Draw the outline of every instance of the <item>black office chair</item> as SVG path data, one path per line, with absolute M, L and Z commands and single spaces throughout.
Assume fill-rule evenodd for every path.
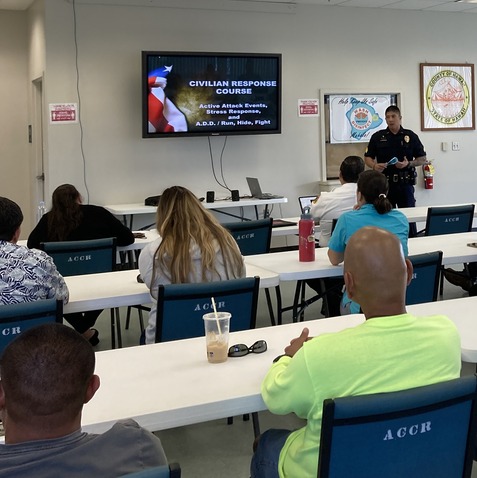
M 62 323 L 63 307 L 63 302 L 55 299 L 40 300 L 15 304 L 0 305 L 0 357 L 7 345 L 21 333 L 30 328 L 47 323 Z
M 472 229 L 475 205 L 471 204 L 465 205 L 443 207 L 429 207 L 428 210 L 425 229 L 418 234 L 424 233 L 425 236 L 470 232 Z M 445 268 L 442 266 L 440 281 L 440 295 L 443 296 L 444 274 Z
M 222 225 L 229 231 L 236 241 L 243 256 L 269 253 L 270 249 L 273 221 L 272 217 L 260 220 L 226 223 Z M 275 288 L 277 300 L 277 318 L 276 322 L 269 290 L 265 289 L 266 299 L 272 326 L 277 323 L 281 326 L 281 292 L 278 284 Z
M 215 300 L 218 310 L 230 312 L 232 316 L 230 326 L 231 332 L 255 328 L 259 288 L 259 277 L 250 277 L 248 278 L 236 279 L 205 283 L 191 283 L 160 285 L 158 291 L 156 325 L 156 342 L 161 342 L 203 336 L 204 330 L 203 315 L 212 311 L 211 298 Z M 260 435 L 258 413 L 252 413 L 253 428 L 255 436 Z M 233 418 L 229 418 L 228 422 L 232 423 Z M 244 415 L 244 419 L 248 419 L 248 415 Z
M 151 468 L 125 475 L 123 475 L 123 478 L 181 478 L 181 469 L 179 463 L 170 463 L 170 464 L 157 467 Z
M 458 379 L 402 391 L 324 400 L 317 478 L 372 478 L 395 477 L 418 478 L 426 477 L 439 478 L 470 478 L 477 436 L 476 421 L 477 380 L 475 376 L 468 376 Z
M 51 256 L 59 272 L 64 276 L 81 275 L 116 271 L 116 238 L 104 238 L 92 240 L 78 241 L 48 242 L 41 243 L 41 247 L 47 254 Z M 122 343 L 119 308 L 111 309 L 111 332 L 112 348 L 116 348 L 116 333 L 118 340 L 118 347 L 122 348 Z
M 441 276 L 442 258 L 443 254 L 441 250 L 433 252 L 410 256 L 409 259 L 413 266 L 413 276 L 411 281 L 406 290 L 406 305 L 409 305 L 428 302 L 432 302 L 437 300 L 439 284 L 439 280 Z

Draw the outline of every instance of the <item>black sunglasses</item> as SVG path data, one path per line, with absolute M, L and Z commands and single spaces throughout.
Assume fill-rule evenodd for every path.
M 267 349 L 267 344 L 265 340 L 260 340 L 255 342 L 252 346 L 248 347 L 247 345 L 243 344 L 239 344 L 233 345 L 229 348 L 228 355 L 230 357 L 241 357 L 246 355 L 250 353 L 257 353 L 257 354 L 265 352 Z

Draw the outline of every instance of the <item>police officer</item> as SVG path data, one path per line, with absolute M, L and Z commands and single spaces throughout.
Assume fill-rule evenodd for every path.
M 385 110 L 385 119 L 388 127 L 373 134 L 371 138 L 364 156 L 366 165 L 371 168 L 385 174 L 388 179 L 389 185 L 388 198 L 394 207 L 415 207 L 414 186 L 416 179 L 416 167 L 429 163 L 423 146 L 418 136 L 412 131 L 401 126 L 401 114 L 398 106 L 392 105 Z M 396 157 L 398 161 L 394 164 L 388 166 L 387 162 Z M 411 236 L 415 235 L 415 224 L 412 224 L 410 232 Z

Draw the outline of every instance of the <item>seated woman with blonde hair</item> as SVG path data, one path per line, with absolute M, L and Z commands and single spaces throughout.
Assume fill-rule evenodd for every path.
M 236 241 L 231 235 L 188 189 L 180 186 L 174 186 L 165 190 L 161 196 L 156 215 L 156 226 L 160 237 L 144 248 L 139 257 L 140 276 L 149 289 L 154 300 L 145 334 L 145 344 L 155 343 L 156 325 L 156 301 L 159 284 L 208 282 L 245 277 L 245 265 Z

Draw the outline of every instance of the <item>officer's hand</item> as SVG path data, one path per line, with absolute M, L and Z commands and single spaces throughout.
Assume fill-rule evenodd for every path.
M 373 167 L 373 169 L 377 171 L 382 173 L 387 166 L 387 164 L 385 163 L 375 163 Z
M 405 156 L 403 160 L 403 161 L 398 162 L 395 164 L 396 168 L 401 169 L 405 168 L 409 165 L 409 161 Z
M 302 347 L 303 343 L 310 339 L 309 334 L 309 329 L 305 327 L 300 335 L 300 336 L 291 340 L 290 345 L 285 348 L 285 354 L 291 357 L 293 357 L 298 350 Z

